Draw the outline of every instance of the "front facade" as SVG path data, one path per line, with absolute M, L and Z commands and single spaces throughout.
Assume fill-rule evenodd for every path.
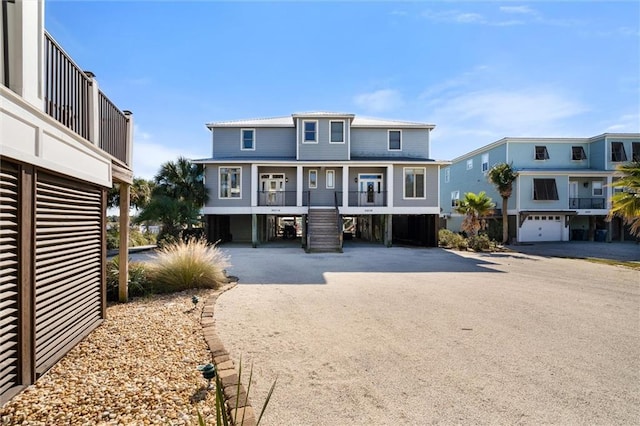
M 459 231 L 463 217 L 455 212 L 455 208 L 466 192 L 477 193 L 484 190 L 500 208 L 501 197 L 486 175 L 493 165 L 504 162 L 512 165 L 519 175 L 513 187 L 513 192 L 508 204 L 510 240 L 521 242 L 588 240 L 607 241 L 630 239 L 630 234 L 618 218 L 609 222 L 605 220 L 611 206 L 612 183 L 616 178 L 615 166 L 640 158 L 640 134 L 606 134 L 588 138 L 505 138 L 457 158 L 441 172 L 441 203 L 447 228 L 453 231 Z
M 0 367 L 0 405 L 41 376 L 105 318 L 105 271 L 106 253 L 105 234 L 106 192 L 115 181 L 120 182 L 121 198 L 126 207 L 121 210 L 121 240 L 128 240 L 128 185 L 132 182 L 131 159 L 132 116 L 117 109 L 100 90 L 92 75 L 81 70 L 43 28 L 44 3 L 40 1 L 3 2 L 0 17 L 2 54 L 0 58 Z M 127 250 L 122 250 L 121 265 L 127 265 Z M 126 284 L 126 266 L 120 280 Z
M 315 112 L 276 118 L 222 122 L 207 124 L 212 133 L 213 149 L 211 158 L 195 161 L 205 165 L 205 184 L 209 192 L 209 201 L 204 208 L 211 240 L 250 242 L 255 246 L 280 238 L 300 238 L 303 246 L 310 250 L 341 250 L 343 239 L 358 239 L 390 245 L 395 241 L 431 246 L 436 245 L 439 205 L 438 182 L 440 165 L 449 163 L 429 160 L 429 135 L 434 126 L 430 124 L 363 118 L 350 114 Z

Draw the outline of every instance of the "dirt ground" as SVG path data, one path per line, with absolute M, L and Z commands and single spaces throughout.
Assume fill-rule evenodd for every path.
M 259 249 L 227 247 L 233 266 L 228 272 L 241 278 L 238 286 L 218 298 L 215 317 L 219 335 L 237 362 L 241 356 L 247 380 L 249 364 L 254 364 L 251 398 L 258 412 L 273 380 L 277 377 L 277 384 L 262 425 L 348 425 L 489 424 L 638 424 L 640 420 L 640 271 L 574 259 L 549 258 L 517 253 L 475 254 L 436 249 L 360 247 L 337 254 L 306 254 L 298 249 Z

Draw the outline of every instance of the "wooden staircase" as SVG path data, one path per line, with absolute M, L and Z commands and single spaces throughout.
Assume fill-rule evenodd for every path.
M 338 226 L 338 216 L 335 209 L 310 209 L 308 213 L 308 239 L 307 252 L 342 252 L 342 238 Z

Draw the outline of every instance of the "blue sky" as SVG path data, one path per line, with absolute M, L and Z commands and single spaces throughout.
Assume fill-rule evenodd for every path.
M 538 136 L 583 137 L 609 132 L 640 132 L 640 2 L 468 1 L 358 2 L 78 1 L 49 0 L 46 5 L 45 27 L 82 68 L 95 73 L 101 89 L 121 108 L 133 111 L 135 124 L 134 175 L 151 179 L 161 163 L 183 155 L 193 159 L 211 156 L 211 136 L 204 124 L 211 121 L 280 116 L 306 111 L 336 111 L 376 117 L 435 123 L 431 141 L 431 158 L 450 159 L 506 136 Z

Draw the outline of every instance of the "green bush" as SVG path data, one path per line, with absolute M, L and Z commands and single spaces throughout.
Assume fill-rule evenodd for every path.
M 156 239 L 155 235 L 147 232 L 145 234 L 138 229 L 132 228 L 129 233 L 129 247 L 132 247 L 148 245 L 152 245 L 156 243 Z M 115 227 L 106 231 L 107 238 L 107 250 L 115 249 L 119 248 L 119 240 L 120 236 L 119 229 Z
M 149 277 L 153 282 L 155 292 L 175 292 L 195 288 L 217 288 L 227 281 L 225 269 L 230 266 L 229 257 L 214 245 L 210 245 L 204 240 L 197 240 L 193 239 L 186 242 L 179 241 L 172 244 L 168 244 L 159 249 L 155 261 L 149 265 Z
M 494 245 L 487 235 L 483 234 L 478 235 L 474 236 L 468 238 L 468 247 L 475 251 L 491 251 Z
M 447 229 L 440 229 L 438 234 L 439 240 L 439 246 L 446 248 L 459 248 L 463 245 L 466 250 L 466 246 L 464 237 L 457 233 L 455 233 Z
M 134 297 L 143 296 L 152 293 L 151 283 L 147 277 L 147 270 L 145 264 L 138 262 L 133 262 L 129 261 L 129 276 L 128 293 L 130 297 Z M 106 263 L 106 286 L 107 300 L 112 301 L 119 301 L 119 258 L 116 257 Z
M 110 250 L 117 249 L 119 246 L 119 232 L 116 230 L 111 229 L 106 231 L 106 239 L 107 249 Z
M 160 249 L 174 245 L 179 242 L 180 239 L 172 234 L 167 232 L 162 231 L 158 236 L 156 242 L 157 245 Z

